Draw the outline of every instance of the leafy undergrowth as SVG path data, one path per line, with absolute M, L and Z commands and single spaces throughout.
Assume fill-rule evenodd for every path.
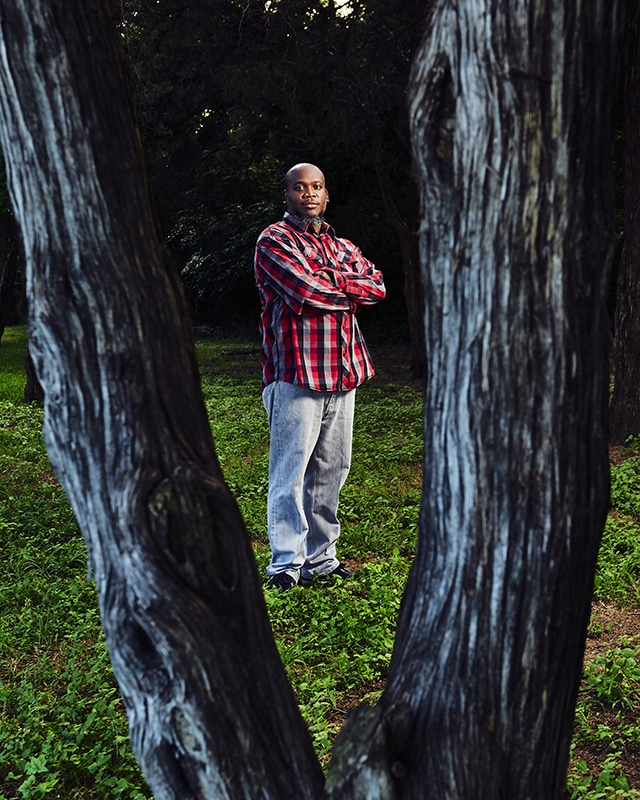
M 100 629 L 94 589 L 86 577 L 86 551 L 67 502 L 49 467 L 41 442 L 42 409 L 0 401 L 0 435 L 2 442 L 0 461 L 0 532 L 4 549 L 0 585 L 0 784 L 5 798 L 75 797 L 143 798 L 140 772 L 129 748 L 127 727 Z
M 577 702 L 571 766 L 568 781 L 571 799 L 586 798 L 590 800 L 640 798 L 640 441 L 629 440 L 628 447 L 611 449 L 611 508 L 603 535 L 594 587 L 595 600 L 586 645 L 584 675 Z
M 126 720 L 101 633 L 94 588 L 86 575 L 86 551 L 67 502 L 51 470 L 41 441 L 42 409 L 22 403 L 24 331 L 9 328 L 0 345 L 0 528 L 4 555 L 0 569 L 0 800 L 15 798 L 66 800 L 108 799 L 147 800 L 151 797 L 129 748 Z M 276 641 L 322 763 L 326 764 L 334 738 L 350 708 L 363 702 L 375 703 L 383 689 L 393 641 L 395 621 L 414 550 L 421 488 L 422 442 L 421 387 L 407 377 L 407 353 L 389 346 L 373 351 L 379 375 L 358 391 L 352 472 L 342 494 L 340 556 L 351 566 L 362 568 L 359 580 L 265 595 Z M 576 717 L 574 756 L 568 785 L 571 798 L 632 798 L 640 783 L 629 756 L 638 745 L 637 693 L 638 631 L 626 631 L 624 621 L 640 606 L 638 540 L 639 517 L 631 501 L 636 479 L 627 465 L 617 508 L 609 517 L 595 587 L 599 604 L 623 616 L 616 630 L 594 621 L 589 641 L 607 642 L 586 672 Z M 199 342 L 198 349 L 205 398 L 220 461 L 248 525 L 259 570 L 264 578 L 268 554 L 266 515 L 268 432 L 260 395 L 259 345 L 251 340 Z
M 572 761 L 568 779 L 571 798 L 617 798 L 640 798 L 640 720 L 638 711 L 640 703 L 640 615 L 621 614 L 617 609 L 595 604 L 585 661 L 584 675 L 576 709 L 574 738 L 572 748 Z M 621 628 L 637 631 L 632 637 L 626 633 L 618 635 Z M 590 652 L 589 643 L 600 643 Z

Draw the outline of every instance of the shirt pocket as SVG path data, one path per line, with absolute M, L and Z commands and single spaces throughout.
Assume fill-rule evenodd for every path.
M 341 249 L 336 252 L 335 256 L 338 266 L 341 271 L 355 271 L 354 266 L 354 260 L 351 255 L 347 250 Z
M 305 248 L 304 253 L 305 258 L 310 265 L 316 270 L 324 268 L 327 266 L 324 255 L 319 249 Z

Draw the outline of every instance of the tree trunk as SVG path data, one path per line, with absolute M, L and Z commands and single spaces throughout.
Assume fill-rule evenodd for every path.
M 610 443 L 623 445 L 628 437 L 640 434 L 640 10 L 636 1 L 626 0 L 624 33 L 625 55 L 623 59 L 625 124 L 624 163 L 624 238 L 617 284 L 613 357 L 614 365 L 614 386 L 610 415 Z
M 23 398 L 25 403 L 33 402 L 41 404 L 44 402 L 44 391 L 38 378 L 29 347 L 27 347 L 24 362 L 25 365 L 26 379 L 24 394 Z
M 421 290 L 418 263 L 418 251 L 415 232 L 399 212 L 391 190 L 392 179 L 389 174 L 388 160 L 381 148 L 376 163 L 378 182 L 386 211 L 398 238 L 402 253 L 404 280 L 404 291 L 411 345 L 410 373 L 413 378 L 425 380 L 427 372 L 426 355 L 424 345 L 424 298 Z M 407 185 L 406 190 L 411 193 L 413 187 Z M 380 137 L 373 138 L 379 141 Z
M 151 212 L 130 98 L 124 88 L 123 63 L 104 0 L 17 0 L 0 4 L 0 134 L 9 172 L 11 198 L 25 244 L 31 352 L 45 393 L 45 437 L 50 458 L 74 509 L 87 544 L 111 658 L 129 718 L 133 748 L 157 800 L 201 798 L 313 798 L 322 795 L 323 776 L 273 641 L 252 549 L 237 508 L 221 476 L 210 434 L 183 297 Z
M 598 546 L 608 506 L 606 411 L 608 393 L 606 291 L 612 241 L 609 98 L 614 35 L 614 6 L 604 0 L 586 4 L 572 0 L 489 3 L 482 0 L 440 1 L 414 70 L 411 105 L 412 132 L 422 196 L 421 254 L 427 306 L 425 319 L 428 372 L 425 399 L 425 477 L 418 551 L 403 603 L 388 684 L 380 708 L 410 713 L 412 728 L 396 771 L 403 772 L 400 797 L 424 800 L 554 800 L 564 796 L 567 764 Z
M 5 212 L 0 229 L 0 341 L 4 333 L 12 306 L 17 273 L 18 262 L 15 250 L 16 241 L 14 235 L 14 227 L 12 219 Z
M 17 264 L 14 258 L 10 254 L 0 262 L 0 339 L 1 339 L 7 324 L 7 320 L 10 312 L 17 271 Z

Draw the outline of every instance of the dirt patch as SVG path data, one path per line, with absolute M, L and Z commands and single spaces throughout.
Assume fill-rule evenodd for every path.
M 585 664 L 590 663 L 598 656 L 620 645 L 620 637 L 632 638 L 637 636 L 636 641 L 640 641 L 640 610 L 632 609 L 624 610 L 609 604 L 597 602 L 593 604 L 591 622 L 585 648 Z
M 610 463 L 617 466 L 624 462 L 628 458 L 633 454 L 627 447 L 623 446 L 615 446 L 611 445 L 609 448 L 609 457 Z

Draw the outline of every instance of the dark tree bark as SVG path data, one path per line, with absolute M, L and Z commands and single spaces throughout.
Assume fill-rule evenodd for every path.
M 610 443 L 623 445 L 628 437 L 640 434 L 640 7 L 632 0 L 626 0 L 625 9 L 623 74 L 624 78 L 625 137 L 624 152 L 624 238 L 617 284 L 613 358 L 614 386 L 610 414 Z
M 133 748 L 156 798 L 313 798 L 321 795 L 323 777 L 272 638 L 254 558 L 239 512 L 222 478 L 212 442 L 181 290 L 152 216 L 129 96 L 124 90 L 123 65 L 103 0 L 17 0 L 0 4 L 0 134 L 9 169 L 12 202 L 26 247 L 30 347 L 45 393 L 45 438 L 52 463 L 72 504 L 87 544 L 111 658 L 129 717 Z
M 411 107 L 412 131 L 422 195 L 421 251 L 426 298 L 427 384 L 425 398 L 425 474 L 419 547 L 403 604 L 383 709 L 408 706 L 413 722 L 403 762 L 402 798 L 555 800 L 562 797 L 598 546 L 608 506 L 606 411 L 608 397 L 606 291 L 612 241 L 609 97 L 615 24 L 608 2 L 441 2 L 436 8 L 432 31 L 415 63 Z
M 16 0 L 0 4 L 0 137 L 10 168 L 11 195 L 25 243 L 32 351 L 45 392 L 45 434 L 49 453 L 87 541 L 111 658 L 130 720 L 133 747 L 157 800 L 204 798 L 320 799 L 556 800 L 562 793 L 598 541 L 607 507 L 605 412 L 607 391 L 604 304 L 610 233 L 606 154 L 612 23 L 604 0 L 582 5 L 568 1 L 438 2 L 432 34 L 416 61 L 411 106 L 416 163 L 423 197 L 421 239 L 429 372 L 425 410 L 425 486 L 418 553 L 402 610 L 387 690 L 377 708 L 362 708 L 348 719 L 335 748 L 326 786 L 273 643 L 248 536 L 219 470 L 202 398 L 182 294 L 155 226 L 120 58 L 102 0 Z

